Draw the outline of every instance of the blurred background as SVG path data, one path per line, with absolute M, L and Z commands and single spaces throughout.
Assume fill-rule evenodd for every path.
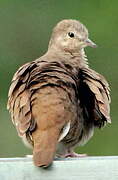
M 117 118 L 118 112 L 118 64 L 118 0 L 74 0 L 65 0 L 61 1 L 49 0 L 5 0 L 0 0 L 0 157 L 14 157 L 23 156 L 27 154 L 31 154 L 31 150 L 27 149 L 23 144 L 21 140 L 17 135 L 17 133 L 11 121 L 10 116 L 6 108 L 8 90 L 14 73 L 22 64 L 35 59 L 42 55 L 46 51 L 53 26 L 60 20 L 67 18 L 77 19 L 84 23 L 89 30 L 90 38 L 98 45 L 98 49 L 86 48 L 86 51 L 90 65 L 93 69 L 104 75 L 109 82 L 111 87 L 111 93 L 112 99 L 111 110 L 112 124 L 101 130 L 96 130 L 92 139 L 84 146 L 76 149 L 80 153 L 86 153 L 89 155 L 118 155 L 118 142 L 117 138 L 118 134 L 118 122 Z

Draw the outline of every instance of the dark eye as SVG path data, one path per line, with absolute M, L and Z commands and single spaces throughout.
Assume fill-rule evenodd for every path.
M 70 32 L 68 33 L 69 37 L 73 38 L 74 37 L 74 33 L 72 32 Z

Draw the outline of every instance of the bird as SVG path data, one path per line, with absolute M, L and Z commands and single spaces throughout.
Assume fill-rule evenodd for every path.
M 111 123 L 110 112 L 110 89 L 107 80 L 100 74 L 89 67 L 88 60 L 84 48 L 88 46 L 95 48 L 97 45 L 93 41 L 89 39 L 89 34 L 87 28 L 79 20 L 69 19 L 65 19 L 57 23 L 52 32 L 47 51 L 45 54 L 33 61 L 27 63 L 23 65 L 17 70 L 12 79 L 8 94 L 8 99 L 7 108 L 10 112 L 12 121 L 17 130 L 18 134 L 26 145 L 32 148 L 34 165 L 40 167 L 47 167 L 51 165 L 55 157 L 63 158 L 72 157 L 80 157 L 82 156 L 74 152 L 75 147 L 84 145 L 90 140 L 94 133 L 96 127 L 100 128 L 104 127 L 107 123 Z

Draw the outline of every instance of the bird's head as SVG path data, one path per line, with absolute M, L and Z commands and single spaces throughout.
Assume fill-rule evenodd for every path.
M 79 51 L 81 49 L 85 48 L 86 46 L 90 46 L 94 48 L 96 47 L 96 44 L 89 39 L 88 36 L 88 31 L 85 26 L 78 21 L 77 20 L 73 20 L 69 19 L 70 20 L 63 20 L 56 25 L 53 30 L 51 38 L 49 45 L 49 49 L 51 47 L 58 49 L 57 48 L 61 50 L 67 51 L 72 53 L 75 52 L 75 53 Z

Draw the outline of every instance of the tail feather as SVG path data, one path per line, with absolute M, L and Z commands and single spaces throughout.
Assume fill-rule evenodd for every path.
M 71 105 L 72 105 L 68 96 L 67 92 L 60 88 L 48 87 L 44 88 L 43 88 L 36 92 L 32 97 L 33 102 L 32 109 L 32 115 L 37 125 L 35 131 L 32 131 L 33 145 L 34 143 L 33 154 L 34 164 L 37 166 L 45 166 L 45 167 L 49 166 L 52 162 L 55 155 L 56 150 L 58 142 L 60 135 L 61 134 L 61 140 L 63 134 L 63 138 L 68 132 L 70 128 L 64 128 L 67 123 L 68 125 L 68 120 L 72 120 L 74 112 L 72 114 L 73 109 Z M 61 132 L 63 129 L 62 134 Z
M 47 167 L 52 163 L 52 162 L 54 158 L 57 144 L 58 140 L 59 134 L 54 128 L 49 129 L 51 130 L 38 131 L 38 129 L 36 134 L 36 132 L 33 134 L 34 144 L 33 156 L 34 164 L 37 166 L 42 167 L 40 166 Z

